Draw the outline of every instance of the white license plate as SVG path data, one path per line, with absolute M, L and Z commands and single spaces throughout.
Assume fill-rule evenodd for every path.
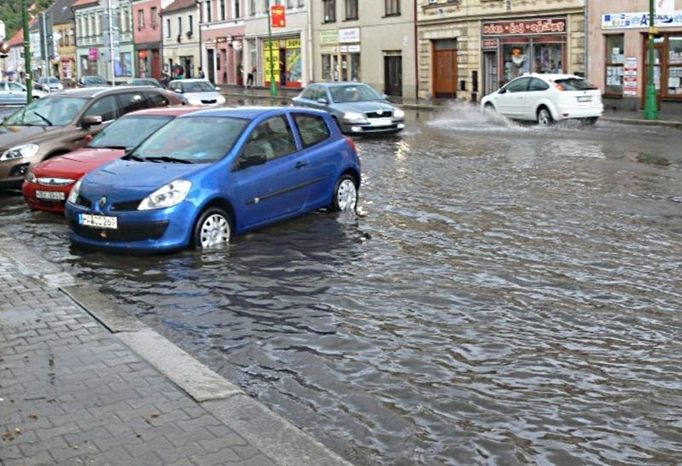
M 93 227 L 107 229 L 118 229 L 117 217 L 86 214 L 79 214 L 79 223 L 84 226 L 88 226 Z
M 61 201 L 65 200 L 65 193 L 63 192 L 43 191 L 39 190 L 37 191 L 36 192 L 36 197 L 40 199 L 51 200 L 56 200 Z
M 577 97 L 577 101 L 580 102 L 590 102 L 592 101 L 592 97 L 590 96 L 579 96 L 581 97 Z
M 391 118 L 378 118 L 376 119 L 370 119 L 370 122 L 372 126 L 377 126 L 375 127 L 384 126 L 389 126 L 393 123 Z

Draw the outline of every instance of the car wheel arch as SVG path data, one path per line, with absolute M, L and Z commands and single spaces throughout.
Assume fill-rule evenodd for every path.
M 541 100 L 536 106 L 534 114 L 536 117 L 541 108 L 545 108 L 549 111 L 551 116 L 556 121 L 560 119 L 558 113 L 558 112 L 555 106 L 552 102 L 545 100 Z
M 213 197 L 205 202 L 197 212 L 192 222 L 193 228 L 197 222 L 205 211 L 211 208 L 218 208 L 226 212 L 230 218 L 229 219 L 234 232 L 236 232 L 237 228 L 236 220 L 237 220 L 233 204 L 228 200 L 222 197 Z M 191 232 L 190 234 L 190 241 L 191 239 Z

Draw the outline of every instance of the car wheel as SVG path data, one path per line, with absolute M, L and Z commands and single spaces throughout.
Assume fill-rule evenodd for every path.
M 484 111 L 485 110 L 488 112 L 492 113 L 496 112 L 496 110 L 493 104 L 489 103 L 486 103 L 484 107 Z
M 201 215 L 194 228 L 193 244 L 195 248 L 205 249 L 227 244 L 229 243 L 231 236 L 232 228 L 229 215 L 219 208 L 209 208 Z
M 553 122 L 553 119 L 549 110 L 545 107 L 541 107 L 537 113 L 537 122 L 540 126 L 545 127 L 551 126 Z
M 358 193 L 355 181 L 350 175 L 343 175 L 338 181 L 335 188 L 332 209 L 335 211 L 340 211 L 355 212 L 357 207 Z
M 583 124 L 587 126 L 594 126 L 596 123 L 598 119 L 598 117 L 591 117 L 589 118 L 584 118 L 582 121 Z

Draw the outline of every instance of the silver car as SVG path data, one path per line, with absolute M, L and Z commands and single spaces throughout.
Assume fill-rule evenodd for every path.
M 174 80 L 169 83 L 168 89 L 184 96 L 189 104 L 197 106 L 217 105 L 221 105 L 225 103 L 225 98 L 219 94 L 218 89 L 212 83 L 205 79 L 182 79 L 180 80 Z
M 319 109 L 329 112 L 339 124 L 343 132 L 347 134 L 394 133 L 401 131 L 405 128 L 404 111 L 389 103 L 386 96 L 380 94 L 367 84 L 352 82 L 339 82 L 335 83 L 322 83 L 310 85 L 296 97 L 292 99 L 295 105 Z
M 0 81 L 0 105 L 25 105 L 27 102 L 26 88 L 20 83 L 12 81 Z M 40 97 L 35 95 L 34 94 L 34 98 Z
M 63 84 L 56 77 L 50 76 L 52 77 L 43 77 L 39 78 L 37 82 L 41 87 L 43 91 L 48 92 L 57 92 L 63 90 L 64 88 Z

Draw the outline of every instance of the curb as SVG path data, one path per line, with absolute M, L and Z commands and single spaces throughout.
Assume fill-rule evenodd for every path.
M 11 260 L 21 273 L 33 280 L 60 291 L 146 362 L 197 402 L 201 407 L 248 440 L 255 447 L 279 465 L 286 466 L 353 465 L 315 439 L 253 398 L 136 318 L 129 315 L 94 287 L 60 270 L 58 266 L 44 260 L 35 250 L 13 243 L 4 235 L 0 235 L 0 256 Z

